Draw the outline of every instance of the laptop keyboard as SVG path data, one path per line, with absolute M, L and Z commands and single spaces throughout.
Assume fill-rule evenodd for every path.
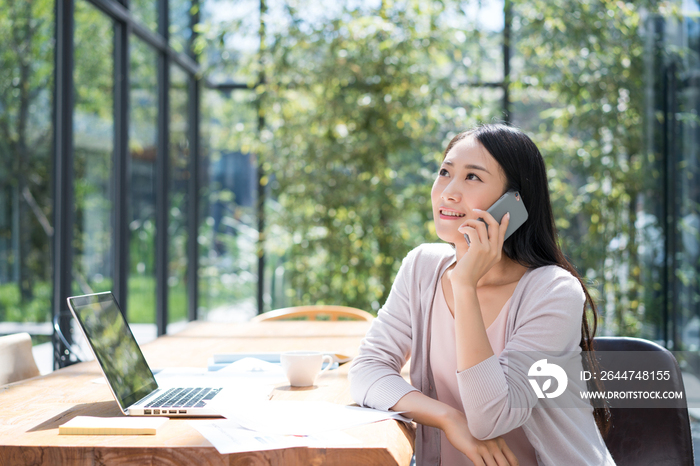
M 153 401 L 145 405 L 146 408 L 189 408 L 194 407 L 196 408 L 205 406 L 205 401 L 210 400 L 220 392 L 221 388 L 171 388 Z

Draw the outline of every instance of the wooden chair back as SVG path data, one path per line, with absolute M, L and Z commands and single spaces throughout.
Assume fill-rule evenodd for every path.
M 281 320 L 327 320 L 331 321 L 344 320 L 351 320 L 370 321 L 374 319 L 374 316 L 366 311 L 351 307 L 334 305 L 311 305 L 307 306 L 302 306 L 285 308 L 266 312 L 255 317 L 250 321 L 259 322 Z

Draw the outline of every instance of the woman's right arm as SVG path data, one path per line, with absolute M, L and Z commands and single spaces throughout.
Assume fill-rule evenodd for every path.
M 360 346 L 358 355 L 353 361 L 349 374 L 351 395 L 359 405 L 383 410 L 387 410 L 406 394 L 417 389 L 401 377 L 401 371 L 411 354 L 413 335 L 410 309 L 411 305 L 410 288 L 416 256 L 416 250 L 412 250 L 403 261 L 386 302 L 378 313 Z
M 502 438 L 498 437 L 494 439 L 483 441 L 475 439 L 470 433 L 466 417 L 463 413 L 442 402 L 433 399 L 417 391 L 413 391 L 402 397 L 391 409 L 404 414 L 420 424 L 438 428 L 444 431 L 451 444 L 465 455 L 477 466 L 516 466 L 520 463 Z

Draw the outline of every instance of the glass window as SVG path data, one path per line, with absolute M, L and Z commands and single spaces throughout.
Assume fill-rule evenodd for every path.
M 191 18 L 192 0 L 169 0 L 169 32 L 170 46 L 179 53 L 186 53 L 189 48 L 189 43 L 191 36 Z
M 158 27 L 157 11 L 158 1 L 148 0 L 129 0 L 129 8 L 133 17 L 149 29 L 156 32 Z
M 466 78 L 466 82 L 500 82 L 504 79 L 503 60 L 503 32 L 504 24 L 503 20 L 504 2 L 500 0 L 487 0 L 476 2 L 471 2 L 463 6 L 465 17 L 465 34 L 460 36 L 456 39 L 461 45 L 459 52 L 453 54 L 455 61 L 460 62 L 465 67 L 457 67 L 458 76 L 463 73 Z M 457 20 L 462 15 L 456 14 L 452 20 Z
M 246 320 L 257 314 L 257 220 L 256 213 L 257 191 L 257 170 L 254 157 L 244 149 L 243 137 L 257 132 L 257 121 L 254 103 L 255 93 L 244 91 L 225 93 L 214 90 L 204 90 L 202 96 L 202 153 L 200 169 L 202 191 L 200 195 L 201 215 L 198 240 L 199 246 L 199 292 L 198 317 L 213 320 Z M 271 257 L 268 252 L 270 263 L 276 263 Z
M 676 154 L 674 179 L 672 184 L 675 190 L 674 199 L 677 203 L 675 210 L 677 232 L 673 241 L 676 247 L 676 265 L 674 289 L 671 291 L 678 314 L 672 323 L 671 330 L 674 350 L 696 351 L 700 350 L 700 285 L 698 272 L 700 268 L 700 132 L 698 122 L 700 84 L 697 79 L 684 79 L 683 75 L 696 76 L 700 71 L 700 20 L 696 17 L 685 18 L 684 25 L 685 30 L 683 49 L 687 50 L 678 78 L 679 83 L 676 114 L 678 139 L 675 143 L 679 149 Z
M 643 314 L 644 320 L 643 337 L 656 339 L 670 349 L 681 351 L 699 351 L 700 344 L 700 134 L 698 121 L 700 86 L 696 77 L 700 71 L 700 22 L 695 16 L 683 18 L 651 18 L 649 22 L 650 30 L 657 35 L 652 48 L 648 50 L 647 69 L 652 97 L 648 101 L 656 117 L 649 123 L 648 149 L 653 158 L 649 157 L 647 187 L 644 209 L 638 216 L 638 228 L 643 240 L 640 250 L 643 265 L 642 276 L 646 283 Z M 694 370 L 698 376 L 700 364 L 693 362 Z M 658 196 L 665 189 L 664 196 Z
M 170 113 L 169 156 L 170 183 L 168 197 L 169 201 L 168 242 L 168 322 L 172 323 L 187 319 L 188 306 L 187 289 L 187 270 L 188 266 L 187 251 L 187 234 L 189 163 L 190 156 L 188 130 L 188 75 L 177 66 L 171 66 Z
M 158 101 L 157 96 L 157 53 L 136 37 L 132 36 L 130 42 L 130 101 L 129 146 L 131 185 L 129 194 L 130 200 L 129 226 L 130 234 L 127 306 L 128 318 L 129 323 L 155 323 L 156 297 L 155 255 L 156 170 Z
M 230 2 L 223 0 L 209 0 L 201 3 L 201 23 L 206 25 L 209 29 L 208 36 L 215 39 L 208 42 L 201 56 L 201 61 L 207 71 L 207 77 L 213 82 L 254 82 L 259 76 L 249 73 L 253 68 L 249 66 L 257 57 L 260 41 L 259 35 L 260 19 L 259 11 L 260 5 L 259 0 L 238 0 L 233 8 Z
M 75 63 L 74 74 L 75 86 L 74 139 L 75 222 L 74 226 L 73 292 L 79 294 L 107 291 L 112 287 L 113 256 L 112 237 L 112 165 L 114 132 L 113 111 L 113 22 L 86 1 L 80 1 L 75 4 Z
M 51 327 L 52 267 L 50 250 L 53 232 L 51 179 L 53 164 L 51 154 L 53 137 L 51 115 L 54 63 L 53 1 L 42 0 L 31 2 L 0 2 L 0 72 L 0 322 L 47 322 L 30 332 L 35 344 L 50 339 Z M 37 361 L 41 370 L 45 366 L 51 367 L 50 353 L 45 361 Z M 9 326 L 8 334 L 18 327 Z M 34 332 L 45 333 L 43 337 Z

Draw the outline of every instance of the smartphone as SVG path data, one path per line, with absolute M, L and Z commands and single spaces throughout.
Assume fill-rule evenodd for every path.
M 528 213 L 525 207 L 519 192 L 515 191 L 508 191 L 491 206 L 487 211 L 500 223 L 503 217 L 506 213 L 510 212 L 510 221 L 506 231 L 504 240 L 509 238 L 528 218 Z M 470 242 L 467 235 L 465 233 L 465 238 L 469 244 Z M 484 219 L 479 219 L 485 223 Z

